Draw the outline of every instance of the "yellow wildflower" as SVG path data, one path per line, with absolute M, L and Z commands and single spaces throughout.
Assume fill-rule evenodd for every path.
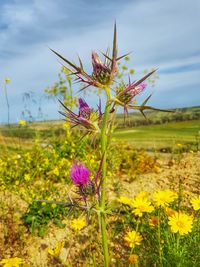
M 164 207 L 169 205 L 171 203 L 176 199 L 178 198 L 178 197 L 177 193 L 167 189 L 168 190 L 164 190 L 158 191 L 153 194 L 155 203 L 158 207 L 159 206 Z
M 183 145 L 179 143 L 175 145 L 178 147 L 181 148 L 183 147 Z
M 26 125 L 26 120 L 19 120 L 18 123 L 21 127 L 22 126 Z
M 136 254 L 131 254 L 129 257 L 129 263 L 133 264 L 137 264 L 138 262 L 138 255 Z
M 130 232 L 127 232 L 126 236 L 124 238 L 125 241 L 127 241 L 130 247 L 130 248 L 134 248 L 136 244 L 137 245 L 141 245 L 140 244 L 143 239 L 141 235 L 135 231 L 134 230 Z
M 24 177 L 25 181 L 30 181 L 30 177 L 31 179 L 30 174 L 25 174 Z
M 190 202 L 191 202 L 192 206 L 195 211 L 200 210 L 200 194 L 199 196 L 195 196 L 197 197 L 192 198 Z
M 84 219 L 78 218 L 79 219 L 74 219 L 72 222 L 71 226 L 75 231 L 79 231 L 83 229 L 86 225 L 86 223 Z
M 130 207 L 132 200 L 131 199 L 125 196 L 121 196 L 117 199 L 118 201 L 119 202 L 125 205 L 129 205 Z
M 135 209 L 132 212 L 136 215 L 140 217 L 145 213 L 145 212 L 150 213 L 154 210 L 153 206 L 152 206 L 150 201 L 148 201 L 148 199 L 144 197 L 139 196 L 138 198 L 138 196 L 132 201 L 131 206 Z
M 139 192 L 136 196 L 136 198 L 145 199 L 147 199 L 148 195 L 148 192 L 144 191 Z
M 57 176 L 59 176 L 59 171 L 58 167 L 55 167 L 52 171 L 53 174 Z
M 181 236 L 182 235 L 187 234 L 192 231 L 193 217 L 182 212 L 178 213 L 178 212 L 176 213 L 170 217 L 169 216 L 169 220 L 168 224 L 171 226 L 171 230 L 174 234 L 175 233 L 179 232 Z
M 53 256 L 53 257 L 58 258 L 60 254 L 62 249 L 63 249 L 65 243 L 63 240 L 62 242 L 58 242 L 55 248 L 54 249 L 48 248 L 48 253 Z
M 58 206 L 54 203 L 50 205 L 52 206 L 51 207 L 54 209 Z
M 0 264 L 3 264 L 3 267 L 19 267 L 23 262 L 24 261 L 20 258 L 16 257 L 14 258 L 10 258 L 4 259 L 0 261 Z
M 10 78 L 5 78 L 4 82 L 6 83 L 4 84 L 8 84 L 12 81 L 11 80 Z

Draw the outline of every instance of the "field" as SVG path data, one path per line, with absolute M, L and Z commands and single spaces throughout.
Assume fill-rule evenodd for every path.
M 189 147 L 192 149 L 198 149 L 200 140 L 200 120 L 193 120 L 189 121 L 170 122 L 163 124 L 154 125 L 154 124 L 147 125 L 143 125 L 130 128 L 129 124 L 125 125 L 123 123 L 123 128 L 119 128 L 115 129 L 113 137 L 118 141 L 123 141 L 127 142 L 131 144 L 137 149 L 143 149 L 152 151 L 157 150 L 163 150 L 170 151 L 179 143 L 183 144 L 185 147 Z M 0 144 L 2 148 L 9 147 L 13 149 L 20 145 L 28 148 L 30 146 L 34 143 L 34 138 L 39 137 L 44 141 L 51 137 L 56 136 L 60 136 L 64 135 L 63 122 L 61 121 L 53 121 L 51 122 L 35 122 L 31 123 L 27 126 L 22 128 L 17 125 L 14 125 L 9 128 L 5 126 L 0 126 Z M 118 117 L 116 125 L 118 125 L 121 123 L 121 119 Z
M 115 129 L 113 141 L 108 152 L 108 181 L 106 190 L 112 211 L 108 216 L 108 231 L 111 249 L 110 254 L 112 266 L 167 266 L 199 266 L 200 259 L 198 247 L 195 243 L 200 241 L 198 211 L 192 211 L 190 201 L 200 194 L 199 144 L 200 140 L 200 125 L 199 120 L 191 120 L 161 124 L 140 125 L 136 127 L 120 128 Z M 70 180 L 70 170 L 74 156 L 88 167 L 94 176 L 97 171 L 100 160 L 98 146 L 94 148 L 87 137 L 80 142 L 80 134 L 72 133 L 68 125 L 61 121 L 28 123 L 24 126 L 17 125 L 5 126 L 0 126 L 0 144 L 1 148 L 0 161 L 1 208 L 0 237 L 0 252 L 3 259 L 11 258 L 19 264 L 7 266 L 43 267 L 52 266 L 86 266 L 103 266 L 103 256 L 101 252 L 101 242 L 98 235 L 98 222 L 94 213 L 88 214 L 90 223 L 86 224 L 83 210 L 76 209 L 72 211 L 59 203 L 67 203 L 66 195 L 70 194 L 76 203 L 76 191 Z M 167 219 L 180 209 L 195 217 L 192 234 L 184 235 L 171 233 Z M 158 195 L 164 192 L 171 195 L 172 199 L 167 206 L 171 208 L 166 212 L 165 206 L 156 206 L 155 191 Z M 130 239 L 136 226 L 138 233 L 138 245 L 131 246 L 135 241 Z M 146 205 L 146 211 L 136 204 L 142 200 Z M 159 255 L 159 248 L 165 251 L 165 255 Z M 188 256 L 191 247 L 197 247 L 192 253 Z M 188 221 L 194 220 L 189 215 L 185 215 Z M 158 250 L 148 249 L 155 246 Z M 134 211 L 132 204 L 137 206 Z M 172 265 L 175 261 L 178 265 Z M 177 242 L 181 243 L 180 248 Z M 90 234 L 95 231 L 94 235 Z
M 186 145 L 198 146 L 200 135 L 200 120 L 194 121 L 174 122 L 158 125 L 153 125 L 139 126 L 131 128 L 121 129 L 117 130 L 114 136 L 117 140 L 121 140 L 129 142 L 134 145 L 135 148 L 140 148 L 153 150 L 162 149 L 168 149 L 174 147 L 179 143 Z

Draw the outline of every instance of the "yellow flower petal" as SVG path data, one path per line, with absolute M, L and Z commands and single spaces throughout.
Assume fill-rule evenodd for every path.
M 193 217 L 182 212 L 178 213 L 178 212 L 176 213 L 170 217 L 169 216 L 169 220 L 168 224 L 171 226 L 171 230 L 174 234 L 175 233 L 179 232 L 181 236 L 189 233 L 190 231 L 191 233 L 193 221 Z

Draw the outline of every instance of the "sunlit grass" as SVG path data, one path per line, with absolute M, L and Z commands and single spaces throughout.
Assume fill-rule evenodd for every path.
M 133 147 L 140 148 L 150 148 L 155 149 L 169 147 L 173 147 L 177 143 L 184 143 L 182 144 L 195 143 L 199 141 L 200 123 L 199 121 L 188 121 L 184 122 L 169 123 L 162 125 L 153 125 L 141 126 L 130 128 L 115 130 L 114 137 L 118 140 L 123 140 L 129 142 L 135 146 Z

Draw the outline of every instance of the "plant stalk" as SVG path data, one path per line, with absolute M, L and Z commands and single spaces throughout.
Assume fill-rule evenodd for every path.
M 161 220 L 160 209 L 159 207 L 158 214 L 158 243 L 159 255 L 160 267 L 161 267 L 163 266 L 162 255 L 161 239 Z
M 7 121 L 9 127 L 10 125 L 10 108 L 8 98 L 7 89 L 6 84 L 5 82 L 4 88 L 6 101 L 7 107 Z
M 107 100 L 103 116 L 103 119 L 101 131 L 101 153 L 103 158 L 102 165 L 102 182 L 101 187 L 100 204 L 100 208 L 101 212 L 100 213 L 100 217 L 101 233 L 103 250 L 104 258 L 104 266 L 107 267 L 109 266 L 109 256 L 108 243 L 106 227 L 105 203 L 106 195 L 106 184 L 107 164 L 107 135 L 108 117 L 111 105 L 110 102 L 110 92 L 108 88 L 106 91 Z

